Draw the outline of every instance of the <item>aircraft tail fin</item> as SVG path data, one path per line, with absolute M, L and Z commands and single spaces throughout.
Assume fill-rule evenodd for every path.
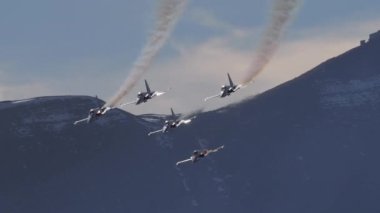
M 145 84 L 147 92 L 150 93 L 151 93 L 150 87 L 149 86 L 147 80 L 145 80 Z
M 175 114 L 172 107 L 171 110 L 172 117 L 175 117 Z
M 227 73 L 229 82 L 231 87 L 235 85 L 234 84 L 231 78 L 229 73 Z

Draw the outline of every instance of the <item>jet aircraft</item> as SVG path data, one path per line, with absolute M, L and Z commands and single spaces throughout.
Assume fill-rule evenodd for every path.
M 218 97 L 222 98 L 230 95 L 234 92 L 235 92 L 243 86 L 241 85 L 235 85 L 232 80 L 228 72 L 227 74 L 229 82 L 229 85 L 224 85 L 221 87 L 221 91 L 220 94 L 215 95 L 205 98 L 204 101 L 207 101 L 214 98 Z
M 190 158 L 180 161 L 179 160 L 176 164 L 177 166 L 183 163 L 190 162 L 196 163 L 200 158 L 203 158 L 207 156 L 211 153 L 217 152 L 218 151 L 224 148 L 224 145 L 221 146 L 215 149 L 208 149 L 198 150 L 194 150 L 192 156 L 191 154 Z
M 148 133 L 148 137 L 149 136 L 153 134 L 160 133 L 167 133 L 170 128 L 174 128 L 178 127 L 183 124 L 187 124 L 191 122 L 196 116 L 194 116 L 188 119 L 179 119 L 175 114 L 172 108 L 171 109 L 171 119 L 165 121 L 164 125 L 161 129 L 154 131 Z
M 134 104 L 139 105 L 139 104 L 147 102 L 148 100 L 154 98 L 152 97 L 160 96 L 166 93 L 166 92 L 155 91 L 151 91 L 150 87 L 149 86 L 147 81 L 145 79 L 146 92 L 138 92 L 137 97 L 138 98 L 134 101 L 122 104 L 119 106 L 122 107 L 130 104 Z
M 112 109 L 111 107 L 97 107 L 99 108 L 94 108 L 89 110 L 89 114 L 88 117 L 74 122 L 74 125 L 76 125 L 80 123 L 85 122 L 89 123 L 98 118 L 102 116 L 108 112 L 108 111 Z

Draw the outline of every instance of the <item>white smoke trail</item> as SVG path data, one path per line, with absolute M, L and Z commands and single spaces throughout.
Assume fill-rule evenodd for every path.
M 254 59 L 248 70 L 247 75 L 243 79 L 242 83 L 243 85 L 247 84 L 251 82 L 263 71 L 267 64 L 268 64 L 279 47 L 282 36 L 292 18 L 295 14 L 301 0 L 275 0 L 272 10 L 271 19 L 269 24 L 265 31 L 262 39 L 260 43 Z
M 153 60 L 163 46 L 170 35 L 183 10 L 184 10 L 187 0 L 160 0 L 159 6 L 159 10 L 157 16 L 157 21 L 154 30 L 142 51 L 139 57 L 135 63 L 123 85 L 120 88 L 116 95 L 109 100 L 104 106 L 113 107 L 117 105 L 131 90 L 135 85 L 148 70 L 152 64 Z

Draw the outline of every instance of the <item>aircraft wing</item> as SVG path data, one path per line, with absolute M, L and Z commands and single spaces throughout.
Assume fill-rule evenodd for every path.
M 101 114 L 103 115 L 110 110 L 114 108 L 111 107 L 106 107 L 105 109 Z
M 224 146 L 224 145 L 221 146 L 211 150 L 208 150 L 206 155 L 210 154 L 211 153 L 217 152 L 225 147 Z
M 171 90 L 171 88 L 167 88 L 169 89 L 165 91 L 156 91 L 154 92 L 154 96 L 160 96 L 166 93 Z
M 132 104 L 136 104 L 138 100 L 135 100 L 135 101 L 124 103 L 119 105 L 119 107 L 124 107 L 124 106 Z
M 216 152 L 224 148 L 224 145 L 223 145 L 219 147 L 217 147 L 217 148 L 212 151 L 215 152 Z
M 197 117 L 195 116 L 189 119 L 180 120 L 180 121 L 177 125 L 177 127 L 183 124 L 189 124 L 192 120 L 193 119 Z
M 86 118 L 79 120 L 76 121 L 72 124 L 77 125 L 78 124 L 86 121 L 87 123 L 89 120 L 88 116 L 87 118 Z
M 253 83 L 253 81 L 247 84 L 241 84 L 237 85 L 236 89 L 233 91 L 237 91 L 237 90 L 246 88 L 249 84 Z
M 167 92 L 159 91 L 155 91 L 153 96 L 160 96 L 166 93 Z
M 244 88 L 243 85 L 240 84 L 238 85 L 237 86 L 234 90 L 234 92 L 235 92 L 240 89 L 243 88 Z
M 149 136 L 153 134 L 160 133 L 164 130 L 161 129 L 159 130 L 153 131 L 148 133 L 148 137 Z
M 177 166 L 183 163 L 185 163 L 193 160 L 191 159 L 193 158 L 190 158 L 180 161 L 177 162 L 176 165 Z
M 216 95 L 210 96 L 205 98 L 204 101 L 207 101 L 214 98 L 219 97 L 220 97 L 220 94 L 218 94 Z

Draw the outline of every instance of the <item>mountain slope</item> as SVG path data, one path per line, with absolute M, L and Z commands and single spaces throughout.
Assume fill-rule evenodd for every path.
M 231 210 L 246 207 L 241 211 L 275 212 L 376 212 L 380 210 L 375 201 L 380 194 L 380 171 L 376 169 L 379 158 L 377 154 L 378 146 L 380 118 L 380 64 L 378 57 L 380 50 L 380 39 L 375 39 L 342 55 L 324 63 L 302 76 L 243 103 L 200 116 L 194 124 L 191 132 L 183 137 L 190 137 L 201 144 L 226 144 L 227 159 L 218 157 L 218 172 L 223 171 L 227 185 L 230 189 L 227 194 L 231 197 L 240 199 L 235 200 L 228 198 L 223 203 L 230 202 Z M 206 192 L 202 191 L 199 198 L 203 204 L 211 202 Z M 201 183 L 199 177 L 192 177 L 193 182 Z M 213 183 L 201 181 L 206 186 Z M 222 202 L 216 199 L 214 205 Z M 225 211 L 225 207 L 219 211 Z
M 380 159 L 378 154 L 380 133 L 377 129 L 380 125 L 380 62 L 378 58 L 380 51 L 380 40 L 375 35 L 370 41 L 322 64 L 300 77 L 241 103 L 199 115 L 191 125 L 176 129 L 164 135 L 147 137 L 146 133 L 159 126 L 163 118 L 153 116 L 137 117 L 118 110 L 113 111 L 92 124 L 75 127 L 71 126 L 72 121 L 84 115 L 98 100 L 87 97 L 58 97 L 51 101 L 17 103 L 23 105 L 16 109 L 10 102 L 0 104 L 1 132 L 8 140 L 2 148 L 0 169 L 5 172 L 1 182 L 7 193 L 0 193 L 0 212 L 7 212 L 182 212 L 319 212 L 379 212 L 378 199 L 380 195 L 380 172 L 377 165 Z M 202 147 L 215 147 L 223 144 L 226 148 L 195 164 L 189 164 L 176 167 L 174 162 L 188 157 L 192 150 Z M 27 148 L 19 148 L 18 144 L 28 144 Z M 29 161 L 33 166 L 23 167 Z
M 89 125 L 79 125 L 74 127 L 73 122 L 78 119 L 85 117 L 89 108 L 94 107 L 103 103 L 102 101 L 89 97 L 74 97 L 46 97 L 20 101 L 10 102 L 2 102 L 0 105 L 0 112 L 2 120 L 0 124 L 2 142 L 0 144 L 1 155 L 0 167 L 5 175 L 1 176 L 0 187 L 2 192 L 24 183 L 34 184 L 46 179 L 51 175 L 84 159 L 89 158 L 97 153 L 106 149 L 110 149 L 115 143 L 107 143 L 107 140 L 112 139 L 114 132 L 118 132 L 115 127 L 125 126 L 125 128 L 141 129 L 144 127 L 138 124 L 138 118 L 119 110 L 112 111 L 105 119 L 99 120 Z M 126 121 L 132 119 L 133 123 Z

